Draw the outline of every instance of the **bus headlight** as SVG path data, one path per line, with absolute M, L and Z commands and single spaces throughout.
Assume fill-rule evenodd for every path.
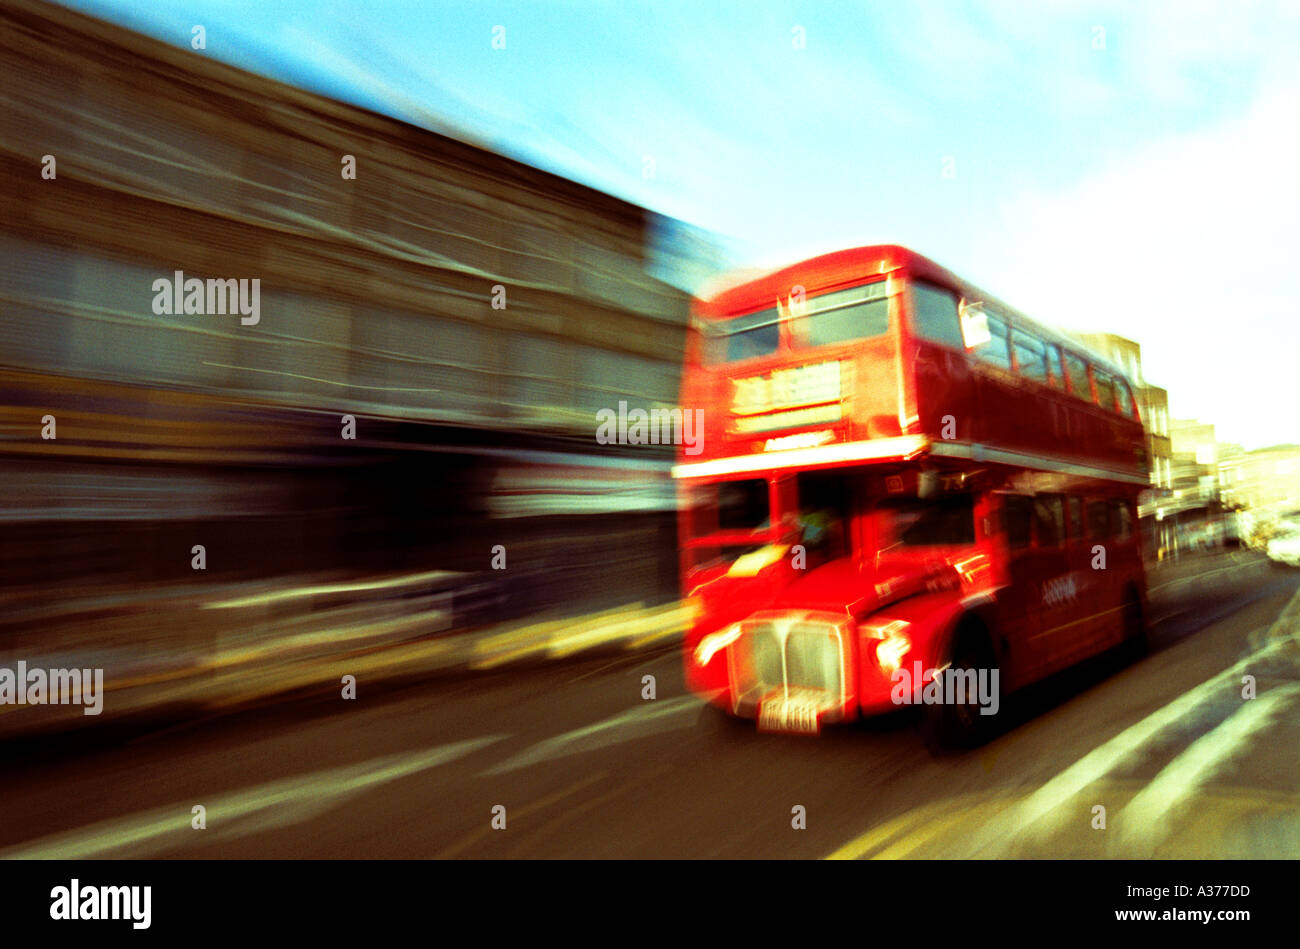
M 895 636 L 880 642 L 877 647 L 877 659 L 882 671 L 891 674 L 901 666 L 903 658 L 911 648 L 911 642 L 904 636 Z
M 741 628 L 738 623 L 723 631 L 707 635 L 698 644 L 695 651 L 695 660 L 697 665 L 704 666 L 708 664 L 716 653 L 724 649 L 738 639 L 741 634 Z
M 906 634 L 911 625 L 904 621 L 894 621 L 882 626 L 866 628 L 866 633 L 872 638 L 879 640 L 876 647 L 876 658 L 881 670 L 890 675 L 901 666 L 903 658 L 911 649 L 911 640 Z

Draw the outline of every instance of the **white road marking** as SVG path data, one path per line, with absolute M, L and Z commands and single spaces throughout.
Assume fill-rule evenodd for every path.
M 1030 825 L 1057 811 L 1079 793 L 1136 753 L 1155 735 L 1185 716 L 1195 713 L 1203 702 L 1220 690 L 1234 697 L 1239 696 L 1240 676 L 1255 664 L 1291 651 L 1290 661 L 1295 664 L 1297 645 L 1300 641 L 1300 592 L 1298 590 L 1274 621 L 1247 634 L 1248 654 L 1237 662 L 1099 746 L 1030 795 L 991 814 L 978 831 L 962 842 L 954 834 L 944 858 L 994 857 Z M 1276 706 L 1270 703 L 1252 710 L 1211 744 L 1201 744 L 1197 753 L 1188 748 L 1176 760 L 1179 770 L 1171 772 L 1172 763 L 1155 778 L 1169 788 L 1175 779 L 1180 782 L 1208 773 L 1233 750 L 1232 741 L 1253 733 Z M 924 843 L 944 830 L 942 823 L 933 834 L 926 825 L 943 813 L 942 801 L 906 813 L 863 834 L 833 852 L 828 859 L 858 859 L 893 839 L 920 826 Z M 1291 696 L 1291 687 L 1269 691 L 1279 693 L 1273 702 L 1282 702 Z M 1207 750 L 1215 753 L 1207 763 L 1200 755 Z M 1245 705 L 1256 705 L 1264 699 L 1247 700 Z M 1143 796 L 1141 792 L 1129 802 L 1130 807 Z M 955 809 L 963 799 L 959 798 L 951 802 Z
M 356 764 L 281 780 L 206 800 L 202 796 L 131 817 L 116 818 L 0 851 L 0 859 L 73 859 L 138 857 L 184 843 L 206 843 L 214 836 L 237 837 L 267 829 L 280 829 L 324 813 L 364 790 L 456 760 L 508 736 L 494 735 L 418 751 L 395 754 Z M 207 830 L 191 830 L 191 807 L 201 803 L 206 809 Z
M 267 605 L 285 600 L 298 599 L 344 592 L 363 592 L 407 586 L 414 586 L 459 575 L 452 571 L 439 570 L 423 573 L 406 575 L 374 581 L 361 581 L 313 585 L 271 591 L 220 601 L 207 602 L 202 605 L 202 609 L 235 609 L 257 605 Z
M 702 707 L 701 699 L 692 695 L 663 700 L 648 700 L 608 719 L 542 741 L 484 772 L 483 776 L 499 775 L 547 760 L 605 747 L 656 733 L 685 727 L 685 713 L 696 712 Z
M 1294 641 L 1288 637 L 1276 640 L 1190 690 L 1093 750 L 1016 804 L 997 815 L 969 839 L 966 855 L 988 856 L 983 851 L 997 852 L 1031 825 L 1056 812 L 1078 793 L 1130 759 L 1162 731 L 1195 712 L 1218 693 L 1240 687 L 1237 680 L 1250 666 Z
M 633 665 L 639 662 L 645 665 L 644 657 L 638 654 L 629 656 L 626 655 L 598 667 L 594 669 L 567 680 L 566 684 L 571 684 L 605 672 L 619 665 Z M 652 661 L 658 661 L 658 656 Z
M 1241 707 L 1211 731 L 1197 739 L 1156 775 L 1154 779 L 1134 797 L 1115 819 L 1127 855 L 1140 856 L 1131 850 L 1139 846 L 1149 854 L 1170 833 L 1171 823 L 1166 818 L 1191 798 L 1219 769 L 1236 755 L 1247 750 L 1253 735 L 1269 726 L 1278 710 L 1286 707 L 1292 698 L 1300 694 L 1300 684 L 1290 683 L 1270 690 L 1252 700 L 1241 700 Z

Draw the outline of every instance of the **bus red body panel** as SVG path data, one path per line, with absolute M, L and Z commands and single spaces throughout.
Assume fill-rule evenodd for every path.
M 687 340 L 681 407 L 703 410 L 703 442 L 678 458 L 683 588 L 696 607 L 684 654 L 688 686 L 734 714 L 755 717 L 766 730 L 802 731 L 907 704 L 945 668 L 990 667 L 1000 690 L 1010 691 L 1130 637 L 1147 601 L 1134 502 L 1147 481 L 1144 432 L 1128 380 L 1073 339 L 1048 330 L 918 254 L 892 245 L 838 251 L 744 283 L 697 303 Z

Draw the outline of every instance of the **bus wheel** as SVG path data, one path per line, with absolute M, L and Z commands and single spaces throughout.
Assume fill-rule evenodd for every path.
M 941 702 L 923 706 L 921 728 L 926 745 L 932 752 L 939 753 L 950 750 L 971 748 L 986 743 L 994 734 L 993 721 L 997 715 L 983 715 L 978 705 L 964 702 L 954 703 Z M 976 683 L 997 668 L 997 662 L 987 634 L 981 626 L 969 625 L 958 630 L 946 661 L 946 669 L 959 671 L 970 670 L 974 672 Z
M 1134 590 L 1128 589 L 1122 609 L 1123 635 L 1123 650 L 1133 660 L 1140 659 L 1148 653 L 1149 645 L 1148 628 L 1140 597 Z

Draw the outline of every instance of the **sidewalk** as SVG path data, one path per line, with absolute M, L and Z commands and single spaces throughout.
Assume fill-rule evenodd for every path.
M 358 578 L 290 578 L 275 588 L 249 583 L 142 591 L 68 601 L 43 610 L 8 602 L 0 613 L 0 667 L 14 668 L 20 659 L 31 669 L 78 668 L 104 669 L 104 716 L 85 716 L 82 705 L 0 706 L 0 739 L 43 729 L 92 725 L 123 715 L 176 714 L 181 711 L 229 708 L 300 690 L 341 690 L 343 674 L 357 676 L 358 691 L 385 679 L 441 673 L 474 673 L 592 653 L 623 653 L 669 646 L 679 641 L 690 619 L 682 602 L 651 606 L 639 602 L 581 615 L 544 614 L 513 622 L 475 622 L 500 593 L 485 576 L 432 571 L 422 573 Z M 1263 558 L 1256 550 L 1193 552 L 1148 567 L 1148 590 L 1174 592 L 1180 582 L 1212 578 L 1214 572 Z
M 103 668 L 103 715 L 87 717 L 83 705 L 0 705 L 0 738 L 149 714 L 171 715 L 182 711 L 228 708 L 303 689 L 341 690 L 343 674 L 357 676 L 358 691 L 383 679 L 441 672 L 474 672 L 595 652 L 624 652 L 669 645 L 681 636 L 688 622 L 685 607 L 677 602 L 652 607 L 639 602 L 596 613 L 564 616 L 554 612 L 513 622 L 482 623 L 483 605 L 502 593 L 487 577 L 437 571 L 415 574 L 290 583 L 271 589 L 247 584 L 125 594 L 61 604 L 54 610 L 6 610 L 0 620 L 0 667 L 14 668 L 21 659 L 29 669 Z
M 1209 574 L 1214 571 L 1259 562 L 1266 562 L 1267 558 L 1261 551 L 1245 548 L 1230 548 L 1204 551 L 1185 552 L 1176 557 L 1157 562 L 1148 562 L 1146 566 L 1149 593 L 1162 587 Z

